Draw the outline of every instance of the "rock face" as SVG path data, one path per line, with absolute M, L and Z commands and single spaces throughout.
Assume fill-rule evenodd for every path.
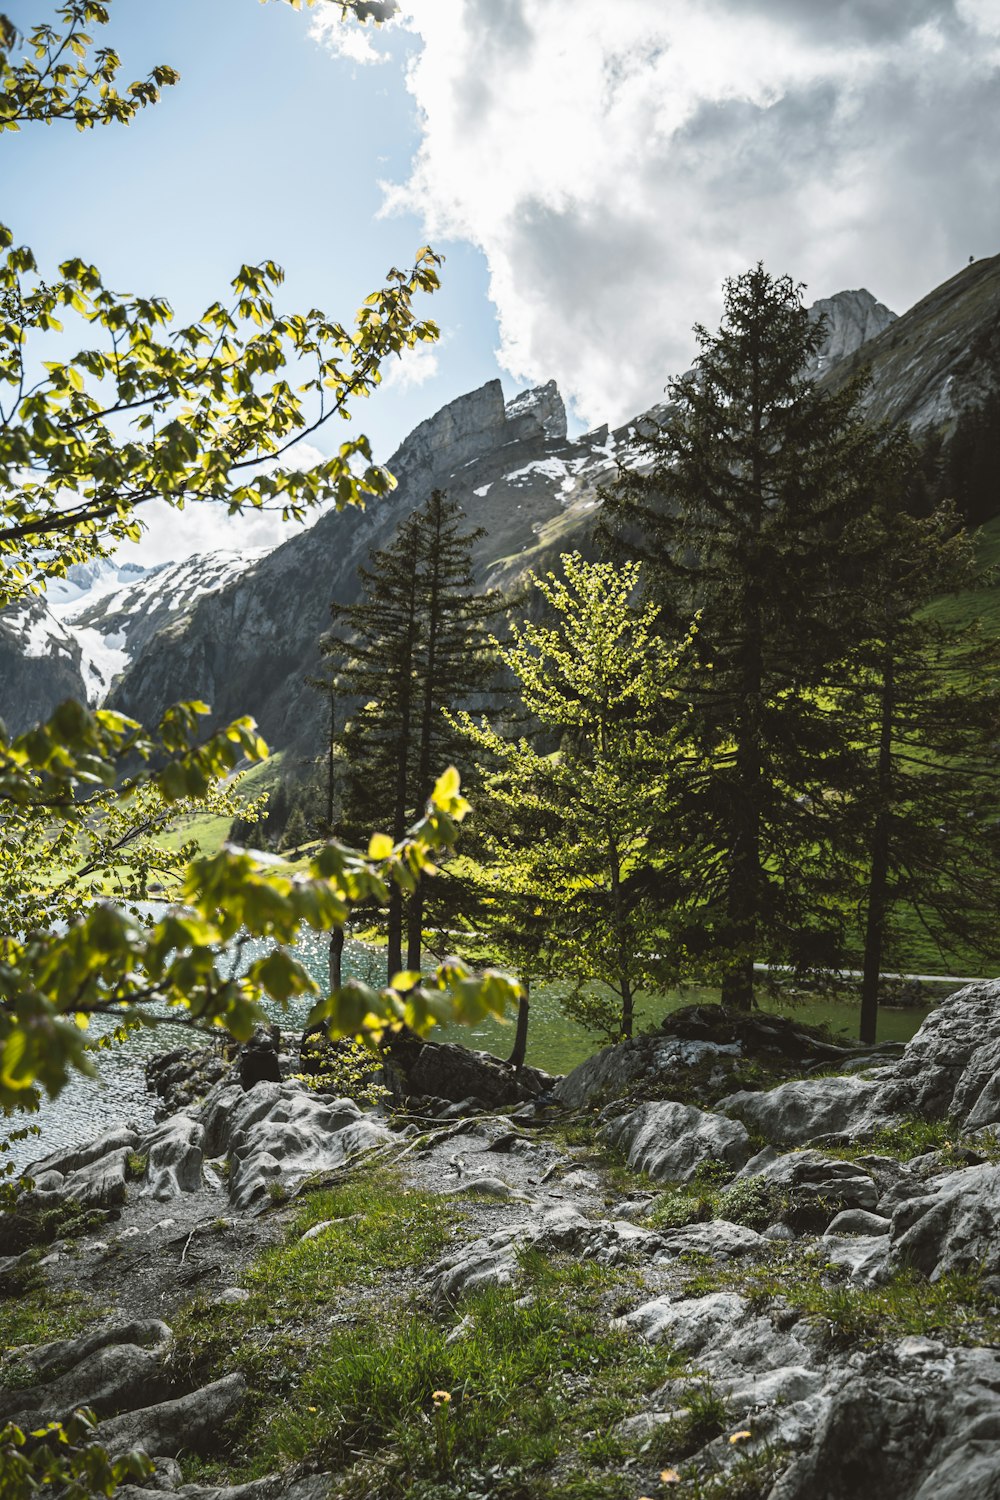
M 146 721 L 178 697 L 200 696 L 210 703 L 217 723 L 250 711 L 273 747 L 307 743 L 319 736 L 323 703 L 304 678 L 320 669 L 318 640 L 329 627 L 329 605 L 334 599 L 348 604 L 358 597 L 357 569 L 372 548 L 386 545 L 400 523 L 439 486 L 464 506 L 471 527 L 483 527 L 486 533 L 474 550 L 474 568 L 482 582 L 501 582 L 549 556 L 546 533 L 592 517 L 598 484 L 614 474 L 614 445 L 608 438 L 567 441 L 562 400 L 553 383 L 518 397 L 505 409 L 500 381 L 493 381 L 449 404 L 411 433 L 387 464 L 399 483 L 396 491 L 365 509 L 327 514 L 226 585 L 205 596 L 141 648 L 111 700 L 114 706 Z
M 26 605 L 0 613 L 0 714 L 10 734 L 17 735 L 50 716 L 59 703 L 68 698 L 87 698 L 81 664 L 80 645 L 56 618 L 43 599 L 35 598 Z
M 718 1106 L 722 1112 L 739 1120 L 749 1129 L 775 1145 L 794 1146 L 830 1135 L 853 1135 L 874 1122 L 873 1108 L 879 1093 L 879 1083 L 870 1080 L 849 1076 L 812 1080 L 794 1080 L 764 1093 L 741 1092 L 724 1098 Z
M 815 376 L 825 373 L 841 361 L 854 353 L 898 320 L 898 316 L 865 289 L 842 291 L 829 298 L 818 299 L 809 309 L 810 319 L 815 322 L 823 317 L 826 328 L 826 337 L 809 371 Z
M 699 1166 L 706 1161 L 717 1161 L 733 1166 L 742 1166 L 751 1154 L 750 1136 L 741 1124 L 690 1106 L 668 1102 L 646 1104 L 604 1127 L 602 1134 L 608 1143 L 623 1151 L 631 1170 L 644 1172 L 655 1181 L 687 1182 L 693 1178 Z

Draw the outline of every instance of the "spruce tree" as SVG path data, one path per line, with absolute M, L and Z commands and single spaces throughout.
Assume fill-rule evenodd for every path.
M 364 597 L 356 604 L 331 606 L 335 629 L 322 642 L 322 651 L 336 662 L 341 694 L 359 703 L 342 734 L 342 825 L 348 838 L 361 826 L 388 826 L 394 843 L 399 841 L 430 795 L 437 771 L 456 757 L 457 736 L 443 712 L 473 702 L 489 685 L 493 670 L 483 627 L 502 608 L 498 595 L 477 589 L 470 553 L 483 532 L 464 528 L 464 512 L 440 490 L 402 524 L 390 545 L 372 552 L 368 565 L 359 570 Z M 427 887 L 418 878 L 406 902 L 407 969 L 420 969 Z M 389 975 L 403 969 L 404 902 L 397 888 L 390 896 L 387 931 Z
M 916 921 L 940 952 L 966 961 L 970 952 L 995 960 L 1000 949 L 996 926 L 996 902 L 1000 884 L 1000 788 L 995 750 L 1000 729 L 1000 643 L 966 612 L 982 579 L 974 539 L 961 526 L 956 508 L 945 502 L 923 517 L 882 503 L 859 527 L 858 617 L 864 619 L 864 632 L 846 658 L 837 706 L 858 761 L 850 796 L 843 803 L 845 847 L 857 847 L 862 883 L 860 906 L 863 952 L 860 1040 L 875 1042 L 880 978 L 887 952 L 896 966 L 907 959 L 901 921 Z M 963 595 L 955 609 L 947 595 Z
M 723 1005 L 740 1010 L 752 1006 L 754 960 L 787 961 L 800 969 L 826 966 L 840 951 L 842 915 L 830 897 L 833 845 L 824 796 L 845 752 L 820 690 L 831 662 L 843 649 L 845 621 L 841 539 L 845 525 L 871 505 L 886 458 L 887 437 L 864 424 L 861 381 L 835 394 L 822 393 L 804 371 L 825 337 L 823 326 L 810 321 L 798 287 L 787 277 L 772 278 L 761 265 L 725 283 L 723 320 L 717 334 L 696 327 L 700 352 L 693 370 L 667 387 L 673 403 L 660 422 L 647 418 L 636 436 L 634 461 L 606 495 L 601 533 L 618 554 L 644 559 L 646 583 L 673 633 L 698 609 L 702 622 L 685 688 L 699 749 L 677 810 L 687 847 L 702 846 L 702 859 L 691 892 L 689 943 L 703 951 L 703 968 L 721 978 Z

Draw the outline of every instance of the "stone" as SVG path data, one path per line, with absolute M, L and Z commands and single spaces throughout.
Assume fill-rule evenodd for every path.
M 126 1343 L 115 1342 L 97 1349 L 48 1384 L 1 1393 L 0 1412 L 25 1430 L 54 1419 L 65 1420 L 74 1408 L 90 1406 L 100 1418 L 138 1405 L 158 1402 L 170 1393 L 170 1381 L 162 1367 L 162 1349 L 145 1349 Z
M 890 1233 L 891 1221 L 877 1214 L 858 1208 L 848 1208 L 837 1214 L 827 1227 L 826 1233 L 833 1236 L 856 1235 L 875 1236 Z
M 280 1034 L 275 1027 L 268 1030 L 258 1027 L 251 1039 L 241 1050 L 238 1061 L 238 1073 L 242 1089 L 249 1091 L 262 1082 L 281 1082 L 282 1075 L 279 1060 Z
M 686 1182 L 691 1180 L 702 1163 L 711 1160 L 724 1162 L 732 1166 L 742 1166 L 751 1154 L 748 1132 L 742 1125 L 717 1114 L 704 1112 L 693 1106 L 669 1102 L 649 1102 L 609 1123 L 600 1131 L 603 1139 L 626 1154 L 628 1166 L 633 1170 L 644 1172 L 656 1181 Z
M 309 1175 L 334 1170 L 352 1158 L 394 1141 L 394 1135 L 374 1117 L 365 1113 L 351 1100 L 315 1096 L 297 1082 L 275 1083 L 261 1082 L 248 1092 L 232 1084 L 212 1090 L 201 1113 L 205 1132 L 203 1150 L 208 1157 L 229 1151 L 230 1170 L 227 1184 L 232 1207 L 242 1211 L 267 1199 L 270 1183 L 280 1183 L 286 1187 Z
M 92 1208 L 111 1208 L 124 1204 L 127 1196 L 128 1160 L 132 1148 L 121 1147 L 79 1168 L 66 1177 L 62 1193 L 83 1207 Z
M 224 1289 L 215 1299 L 217 1304 L 226 1306 L 239 1305 L 246 1302 L 250 1299 L 250 1292 L 244 1288 L 233 1286 Z
M 811 1445 L 795 1458 L 769 1493 L 772 1500 L 888 1500 L 1000 1500 L 1000 1357 L 989 1349 L 961 1349 L 946 1353 L 912 1347 L 905 1341 L 871 1356 L 865 1368 L 848 1370 L 820 1413 Z
M 877 1205 L 879 1194 L 873 1179 L 854 1162 L 826 1156 L 814 1150 L 803 1150 L 777 1156 L 759 1164 L 759 1157 L 750 1162 L 737 1177 L 737 1181 L 754 1178 L 767 1184 L 788 1204 L 779 1217 L 788 1223 L 804 1222 L 813 1230 L 820 1226 L 820 1218 L 827 1224 L 844 1208 L 871 1210 Z
M 113 1454 L 120 1454 L 135 1448 L 175 1458 L 183 1452 L 210 1453 L 218 1440 L 218 1430 L 238 1409 L 247 1394 L 246 1380 L 239 1374 L 232 1374 L 201 1389 L 182 1397 L 126 1412 L 101 1422 L 97 1431 L 98 1440 Z
M 123 1127 L 106 1132 L 86 1144 L 53 1154 L 31 1165 L 26 1174 L 36 1179 L 45 1174 L 58 1173 L 63 1179 L 116 1151 L 137 1149 L 139 1137 L 136 1131 L 129 1127 Z
M 512 1066 L 484 1052 L 477 1052 L 455 1044 L 427 1042 L 405 1038 L 394 1042 L 389 1050 L 386 1065 L 386 1080 L 398 1102 L 413 1096 L 428 1095 L 468 1109 L 471 1105 L 474 1112 L 502 1108 L 531 1101 L 551 1090 L 556 1080 L 540 1070 L 524 1066 L 518 1073 Z
M 924 1195 L 904 1201 L 893 1212 L 891 1234 L 891 1264 L 896 1267 L 913 1266 L 934 1281 L 949 1271 L 978 1271 L 985 1276 L 1000 1274 L 1000 1166 L 986 1163 L 938 1177 L 927 1184 Z
M 147 1157 L 147 1167 L 141 1195 L 151 1197 L 159 1201 L 166 1201 L 183 1193 L 195 1193 L 202 1187 L 204 1127 L 188 1115 L 181 1113 L 172 1116 L 142 1140 L 142 1151 Z
M 654 1036 L 640 1037 L 602 1049 L 582 1063 L 558 1083 L 554 1092 L 558 1103 L 570 1108 L 582 1108 L 616 1098 L 627 1092 L 656 1087 L 663 1079 L 677 1079 L 684 1071 L 710 1060 L 728 1059 L 730 1065 L 742 1053 L 739 1042 L 715 1042 L 707 1039 Z
M 872 1235 L 852 1234 L 845 1236 L 828 1231 L 819 1242 L 828 1261 L 843 1266 L 849 1273 L 851 1280 L 868 1285 L 875 1285 L 887 1278 L 890 1241 L 887 1234 L 880 1233 Z
M 767 1246 L 761 1235 L 750 1229 L 724 1220 L 714 1220 L 709 1222 L 693 1224 L 678 1229 L 658 1231 L 665 1247 L 656 1257 L 655 1263 L 660 1264 L 687 1255 L 696 1255 L 720 1262 L 763 1251 Z
M 805 1144 L 825 1136 L 854 1136 L 874 1127 L 877 1102 L 883 1085 L 879 1082 L 852 1076 L 796 1079 L 764 1092 L 741 1092 L 723 1098 L 716 1106 L 722 1113 L 742 1122 L 748 1129 L 776 1146 L 791 1146 Z
M 96 1351 L 110 1345 L 125 1344 L 148 1348 L 158 1348 L 162 1353 L 171 1339 L 171 1331 L 165 1323 L 155 1318 L 108 1325 L 75 1338 L 45 1343 L 19 1352 L 19 1360 L 41 1378 L 52 1378 L 85 1359 Z

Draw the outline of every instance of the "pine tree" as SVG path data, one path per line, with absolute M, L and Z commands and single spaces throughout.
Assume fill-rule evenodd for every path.
M 883 504 L 862 523 L 858 599 L 866 630 L 846 660 L 838 707 L 860 762 L 844 812 L 844 842 L 858 847 L 862 878 L 863 971 L 860 1037 L 875 1042 L 880 978 L 886 951 L 901 959 L 899 921 L 907 914 L 916 919 L 941 952 L 972 951 L 995 960 L 1000 947 L 996 929 L 996 899 L 1000 884 L 1000 782 L 995 761 L 1000 723 L 1000 642 L 949 607 L 945 596 L 973 589 L 982 580 L 974 539 L 961 526 L 956 508 L 945 502 L 925 517 Z
M 483 532 L 463 528 L 464 512 L 438 490 L 403 523 L 389 547 L 372 552 L 368 566 L 360 570 L 364 598 L 352 605 L 332 605 L 334 629 L 321 645 L 325 654 L 336 661 L 342 696 L 360 702 L 342 734 L 342 822 L 348 839 L 358 827 L 388 823 L 394 844 L 400 840 L 434 787 L 434 770 L 454 758 L 457 737 L 443 711 L 471 702 L 488 687 L 494 667 L 485 645 L 484 625 L 500 611 L 499 595 L 478 591 L 471 565 L 471 550 Z M 406 903 L 407 969 L 420 969 L 426 887 L 417 879 Z M 388 973 L 403 969 L 404 903 L 398 889 L 391 894 L 388 912 Z
M 846 631 L 840 540 L 846 523 L 870 506 L 885 464 L 888 439 L 863 422 L 860 381 L 833 395 L 821 392 L 803 371 L 825 336 L 823 326 L 810 321 L 797 286 L 787 277 L 771 278 L 760 265 L 725 284 L 725 310 L 718 334 L 696 327 L 700 353 L 693 370 L 667 387 L 674 404 L 660 423 L 646 422 L 635 441 L 637 465 L 624 471 L 606 496 L 602 535 L 620 555 L 642 558 L 651 593 L 672 631 L 700 608 L 701 625 L 687 683 L 699 749 L 678 810 L 689 847 L 700 841 L 704 853 L 691 888 L 690 943 L 704 950 L 704 966 L 721 976 L 723 1004 L 739 1010 L 752 1006 L 754 960 L 791 961 L 797 968 L 822 967 L 838 954 L 843 916 L 830 898 L 833 849 L 824 795 L 845 751 L 819 690 Z

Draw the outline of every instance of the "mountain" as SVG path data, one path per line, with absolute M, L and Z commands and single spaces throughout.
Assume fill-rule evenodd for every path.
M 11 733 L 18 733 L 51 713 L 57 704 L 71 695 L 95 705 L 103 703 L 113 685 L 159 629 L 178 621 L 204 593 L 217 590 L 263 553 L 244 554 L 219 551 L 151 569 L 106 558 L 69 568 L 65 579 L 53 580 L 45 593 L 24 606 L 0 614 L 0 710 Z
M 565 407 L 553 382 L 505 402 L 499 381 L 492 381 L 446 406 L 414 430 L 387 463 L 398 482 L 395 492 L 362 511 L 329 512 L 267 555 L 210 554 L 126 580 L 97 576 L 73 599 L 54 598 L 0 618 L 0 710 L 15 728 L 40 717 L 68 692 L 98 697 L 148 723 L 176 699 L 198 697 L 212 703 L 215 723 L 252 712 L 273 746 L 316 749 L 322 706 L 304 679 L 320 667 L 318 641 L 328 626 L 331 601 L 351 602 L 358 597 L 357 569 L 372 548 L 387 544 L 401 520 L 439 486 L 464 506 L 471 525 L 486 529 L 473 558 L 483 584 L 513 587 L 529 567 L 545 570 L 564 549 L 588 546 L 600 485 L 612 478 L 643 416 L 611 432 L 605 426 L 572 441 L 567 437 Z M 991 477 L 1000 419 L 994 421 L 989 401 L 1000 402 L 1000 257 L 972 264 L 899 318 L 865 289 L 844 291 L 814 304 L 809 315 L 826 318 L 826 337 L 813 367 L 821 382 L 834 388 L 870 367 L 868 406 L 873 418 L 909 422 L 917 434 L 939 433 L 946 448 L 972 442 L 965 429 L 973 422 L 974 462 Z
M 611 435 L 605 427 L 572 442 L 566 436 L 566 412 L 554 382 L 522 395 L 505 405 L 500 381 L 493 381 L 449 404 L 414 430 L 388 462 L 398 488 L 368 509 L 328 513 L 219 590 L 202 597 L 182 619 L 158 631 L 141 652 L 109 700 L 116 708 L 140 718 L 178 697 L 199 696 L 212 704 L 216 722 L 251 711 L 274 746 L 310 744 L 323 707 L 304 679 L 321 668 L 318 641 L 328 627 L 331 601 L 351 602 L 358 597 L 357 570 L 372 548 L 387 544 L 400 522 L 438 486 L 462 503 L 471 525 L 486 530 L 473 558 L 483 582 L 505 584 L 560 548 L 564 537 L 578 535 L 597 503 L 597 486 L 612 477 L 627 432 Z

